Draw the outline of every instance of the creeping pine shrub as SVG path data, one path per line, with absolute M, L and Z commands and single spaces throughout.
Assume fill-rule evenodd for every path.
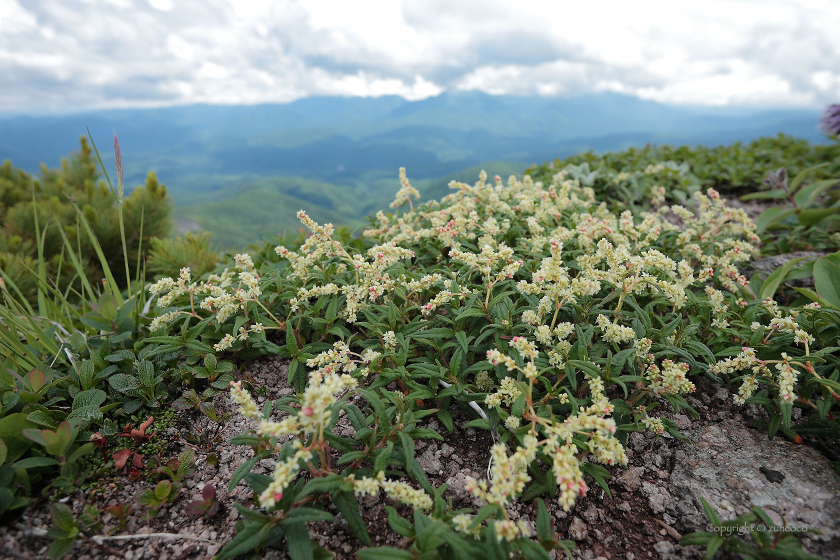
M 291 358 L 288 377 L 297 394 L 258 407 L 242 382 L 232 382 L 231 395 L 256 428 L 235 441 L 252 446 L 256 456 L 234 475 L 231 486 L 246 478 L 267 515 L 251 511 L 238 536 L 220 553 L 222 558 L 286 537 L 290 547 L 314 547 L 301 523 L 332 517 L 321 509 L 328 500 L 337 506 L 363 544 L 371 543 L 354 497 L 383 491 L 391 501 L 415 509 L 410 521 L 388 505 L 390 527 L 407 538 L 412 551 L 458 558 L 515 555 L 544 559 L 548 549 L 569 544 L 556 541 L 540 500 L 536 528 L 540 546 L 531 540 L 531 524 L 511 519 L 507 509 L 514 501 L 546 496 L 567 510 L 590 489 L 587 475 L 608 492 L 606 465 L 626 465 L 626 433 L 644 429 L 681 437 L 674 422 L 655 414 L 662 402 L 696 417 L 684 396 L 695 391 L 695 375 L 726 376 L 739 383 L 738 402 L 756 402 L 789 430 L 791 406 L 819 407 L 823 419 L 837 398 L 837 360 L 824 343 L 833 318 L 814 306 L 790 311 L 754 297 L 739 270 L 756 252 L 754 226 L 742 210 L 727 207 L 715 190 L 694 194 L 694 209 L 676 205 L 656 213 L 615 213 L 588 188 L 561 172 L 548 185 L 530 179 L 487 182 L 485 174 L 473 185 L 452 182 L 453 195 L 399 212 L 416 194 L 405 178 L 393 214 L 380 213 L 358 241 L 341 242 L 331 225 L 318 225 L 302 211 L 297 215 L 312 234 L 296 249 L 277 246 L 280 264 L 263 263 L 259 271 L 249 255 L 236 255 L 234 266 L 198 282 L 187 269 L 150 287 L 162 312 L 151 328 L 158 335 L 203 324 L 203 343 L 243 355 L 274 353 Z M 468 424 L 499 436 L 491 451 L 491 477 L 467 480 L 467 491 L 489 504 L 479 511 L 455 510 L 442 499 L 445 486 L 433 488 L 413 454 L 417 438 L 445 439 L 445 435 L 419 425 L 432 414 L 449 433 L 456 429 L 449 411 L 455 405 L 474 417 Z M 248 472 L 258 460 L 274 455 L 278 460 L 272 477 Z M 354 428 L 353 437 L 338 437 L 332 430 L 343 410 Z M 361 551 L 360 558 L 376 558 L 385 552 Z M 393 549 L 393 558 L 411 554 Z

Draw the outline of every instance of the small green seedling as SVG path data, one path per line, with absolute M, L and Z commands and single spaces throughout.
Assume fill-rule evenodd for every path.
M 181 484 L 177 483 L 173 483 L 168 480 L 163 480 L 156 485 L 154 489 L 150 488 L 138 491 L 133 499 L 139 504 L 149 506 L 148 520 L 154 519 L 159 514 L 160 510 L 165 504 L 174 502 L 177 498 L 181 488 Z
M 800 538 L 805 533 L 821 533 L 813 529 L 796 529 L 785 526 L 777 526 L 762 508 L 755 506 L 751 511 L 726 522 L 722 522 L 715 511 L 705 499 L 701 498 L 708 519 L 710 523 L 711 531 L 695 532 L 682 537 L 680 544 L 684 546 L 697 545 L 706 547 L 706 559 L 711 560 L 721 548 L 725 551 L 743 555 L 748 558 L 759 560 L 778 558 L 786 558 L 794 560 L 820 560 L 820 558 L 801 550 Z M 738 537 L 748 535 L 754 543 L 746 542 Z

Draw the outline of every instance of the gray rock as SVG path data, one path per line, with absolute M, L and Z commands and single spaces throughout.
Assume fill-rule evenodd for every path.
M 673 499 L 667 490 L 660 486 L 647 482 L 643 482 L 641 488 L 641 493 L 647 497 L 653 513 L 659 514 L 665 511 L 666 507 Z
M 629 491 L 633 492 L 639 489 L 641 485 L 641 476 L 644 472 L 644 467 L 630 467 L 623 471 L 616 477 L 616 481 Z
M 597 521 L 599 517 L 603 517 L 602 516 L 599 511 L 594 505 L 590 504 L 590 506 L 581 514 L 586 521 L 591 524 Z
M 809 535 L 811 545 L 808 551 L 828 559 L 840 559 L 840 488 L 826 458 L 812 448 L 794 444 L 780 437 L 769 440 L 766 434 L 749 428 L 734 418 L 692 427 L 684 432 L 696 445 L 683 445 L 677 450 L 674 468 L 661 493 L 653 484 L 642 483 L 642 493 L 647 496 L 655 514 L 666 507 L 677 520 L 677 527 L 683 534 L 704 529 L 707 523 L 701 499 L 707 499 L 723 521 L 732 519 L 756 506 L 763 508 L 777 524 L 790 527 L 819 529 L 824 535 Z M 771 483 L 761 469 L 779 472 L 784 478 L 774 475 Z M 667 503 L 671 496 L 679 497 L 679 501 Z
M 666 559 L 671 557 L 674 555 L 675 549 L 674 545 L 668 541 L 658 541 L 654 546 L 655 551 L 659 554 L 661 558 Z
M 586 524 L 578 517 L 573 517 L 573 518 L 568 530 L 568 537 L 576 541 L 582 541 L 586 539 L 588 535 Z
M 427 448 L 425 452 L 418 458 L 418 462 L 425 472 L 432 474 L 438 474 L 442 466 L 438 456 L 437 456 L 432 448 Z

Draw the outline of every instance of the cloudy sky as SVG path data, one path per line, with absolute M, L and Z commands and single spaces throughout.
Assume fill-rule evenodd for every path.
M 632 0 L 112 0 L 0 0 L 0 112 L 71 111 L 90 108 L 158 106 L 191 103 L 243 104 L 290 101 L 312 95 L 375 96 L 394 94 L 420 100 L 446 91 L 479 90 L 494 94 L 573 95 L 610 90 L 668 103 L 716 105 L 751 105 L 819 108 L 840 100 L 840 0 Z

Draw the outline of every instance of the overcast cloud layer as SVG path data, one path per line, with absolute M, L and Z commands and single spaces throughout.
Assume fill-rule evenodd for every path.
M 610 90 L 666 103 L 819 107 L 840 100 L 840 0 L 705 0 L 701 2 L 521 0 L 404 0 L 0 0 L 0 112 L 155 106 L 191 103 L 243 104 L 290 101 L 312 95 L 375 96 L 394 94 L 417 100 L 447 91 L 480 90 L 495 94 L 573 95 Z

